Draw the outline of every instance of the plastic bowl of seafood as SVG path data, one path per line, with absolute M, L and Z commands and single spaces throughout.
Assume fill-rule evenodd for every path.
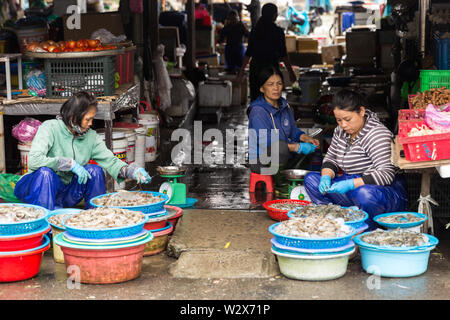
M 164 207 L 166 208 L 169 217 L 167 221 L 169 221 L 173 226 L 172 234 L 174 232 L 177 224 L 179 220 L 182 216 L 183 212 L 182 208 L 174 206 L 165 205 Z M 171 218 L 171 214 L 174 210 L 176 212 L 174 216 L 172 217 Z
M 21 234 L 0 236 L 0 252 L 11 251 L 18 251 L 30 249 L 38 247 L 42 245 L 45 234 L 49 232 L 51 228 L 48 223 L 39 229 L 35 231 Z
M 38 230 L 46 225 L 47 226 L 46 217 L 50 212 L 45 208 L 40 206 L 17 203 L 2 203 L 0 206 L 0 235 L 12 235 L 28 233 Z
M 321 205 L 316 205 L 313 204 L 298 208 L 292 210 L 287 213 L 288 218 L 293 218 L 304 217 L 312 215 L 320 216 L 324 217 L 326 216 L 330 216 L 334 218 L 340 218 L 344 219 L 345 224 L 350 226 L 356 229 L 358 229 L 364 225 L 369 216 L 366 212 L 356 207 L 342 207 L 338 205 L 333 204 Z
M 368 273 L 386 277 L 410 277 L 417 276 L 426 272 L 428 265 L 430 251 L 434 249 L 438 243 L 438 239 L 433 236 L 427 234 L 423 234 L 398 228 L 398 229 L 389 231 L 378 229 L 374 231 L 363 233 L 355 237 L 354 241 L 359 247 L 363 269 Z
M 132 236 L 142 231 L 146 222 L 150 218 L 143 213 L 119 208 L 109 208 L 96 208 L 88 210 L 83 210 L 78 213 L 72 214 L 62 220 L 61 223 L 69 235 L 77 237 L 91 239 L 102 239 L 119 238 L 128 236 Z
M 427 215 L 415 212 L 393 212 L 391 213 L 381 214 L 376 216 L 373 220 L 380 225 L 386 228 L 391 229 L 403 228 L 406 229 L 413 228 L 410 230 L 414 230 L 420 233 L 420 226 L 428 219 Z
M 290 219 L 274 224 L 269 227 L 269 232 L 273 234 L 277 242 L 282 245 L 295 248 L 316 249 L 326 249 L 342 247 L 350 243 L 352 237 L 356 234 L 356 230 L 352 227 L 345 225 L 343 219 L 336 219 L 328 217 L 312 216 L 302 218 Z
M 345 250 L 334 252 L 312 253 L 300 253 L 281 249 L 274 245 L 272 245 L 272 253 L 276 254 L 281 274 L 289 278 L 298 280 L 317 281 L 333 280 L 344 276 L 347 270 L 349 256 L 355 251 L 354 244 Z
M 287 213 L 298 207 L 310 205 L 312 202 L 302 200 L 290 199 L 280 199 L 276 200 L 266 201 L 263 206 L 266 210 L 269 216 L 274 220 L 279 221 L 283 221 L 289 219 Z
M 34 277 L 39 273 L 41 265 L 43 253 L 50 248 L 50 240 L 47 235 L 44 235 L 42 244 L 33 248 L 25 250 L 14 251 L 0 252 L 0 282 L 9 282 L 25 280 Z
M 128 191 L 124 190 L 118 192 L 100 195 L 91 199 L 90 204 L 94 207 L 99 207 L 120 208 L 135 211 L 139 211 L 148 214 L 165 211 L 164 205 L 169 201 L 168 195 L 159 192 L 147 191 Z
M 51 211 L 46 220 L 51 225 L 52 231 L 52 237 L 53 255 L 55 263 L 64 263 L 64 256 L 60 246 L 55 243 L 54 239 L 56 235 L 65 231 L 65 229 L 61 222 L 71 214 L 79 213 L 82 209 L 68 208 L 63 209 L 59 209 Z
M 64 257 L 68 272 L 68 276 L 72 276 L 72 271 L 79 270 L 79 280 L 81 283 L 98 284 L 105 284 L 125 282 L 139 277 L 142 267 L 143 255 L 146 243 L 152 240 L 153 236 L 151 232 L 146 231 L 144 236 L 135 237 L 135 241 L 128 241 L 125 243 L 115 244 L 75 243 L 65 240 L 64 233 L 60 233 L 55 237 L 55 241 L 61 248 L 64 254 Z M 76 270 L 73 266 L 77 267 Z
M 149 256 L 157 254 L 165 250 L 166 246 L 168 242 L 168 237 L 173 231 L 173 227 L 172 223 L 168 222 L 167 222 L 166 226 L 163 228 L 151 231 L 153 235 L 153 240 L 152 240 L 146 244 L 144 252 L 144 256 Z

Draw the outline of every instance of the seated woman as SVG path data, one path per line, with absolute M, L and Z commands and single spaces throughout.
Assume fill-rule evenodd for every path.
M 95 97 L 85 92 L 80 92 L 75 94 L 63 104 L 57 119 L 45 121 L 39 128 L 33 140 L 28 159 L 28 173 L 17 182 L 14 192 L 17 198 L 27 203 L 42 206 L 50 210 L 76 206 L 84 197 L 86 208 L 91 208 L 89 202 L 91 198 L 106 193 L 104 173 L 102 167 L 115 179 L 119 182 L 126 178 L 137 180 L 138 182 L 149 183 L 151 179 L 145 170 L 132 164 L 128 165 L 116 157 L 106 146 L 104 142 L 96 132 L 90 128 L 97 111 L 97 101 Z M 88 164 L 91 159 L 95 160 L 100 166 Z
M 323 161 L 321 173 L 313 172 L 307 174 L 304 181 L 307 192 L 315 204 L 325 204 L 332 203 L 346 207 L 357 206 L 369 214 L 368 224 L 370 231 L 377 227 L 372 219 L 378 214 L 397 211 L 403 211 L 407 209 L 407 194 L 403 179 L 396 175 L 396 169 L 391 162 L 391 143 L 393 135 L 379 120 L 375 113 L 365 108 L 362 96 L 358 93 L 344 89 L 334 96 L 332 104 L 334 114 L 338 124 L 334 132 L 331 144 Z M 338 175 L 341 170 L 343 175 Z
M 281 96 L 283 87 L 283 78 L 281 72 L 276 68 L 272 66 L 266 66 L 259 74 L 257 79 L 261 95 L 251 103 L 247 111 L 249 119 L 249 161 L 251 171 L 258 174 L 273 175 L 283 168 L 290 168 L 299 159 L 294 156 L 302 153 L 306 155 L 312 153 L 319 145 L 319 141 L 308 136 L 302 131 L 295 126 L 295 122 L 293 114 L 286 100 Z

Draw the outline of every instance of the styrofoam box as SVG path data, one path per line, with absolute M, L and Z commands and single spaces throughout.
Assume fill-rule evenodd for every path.
M 438 172 L 442 178 L 449 178 L 450 176 L 450 165 L 443 165 L 445 166 L 440 166 L 436 167 L 436 168 Z
M 200 82 L 199 85 L 198 95 L 199 99 L 199 106 L 210 107 L 227 107 L 231 106 L 232 100 L 232 85 L 231 81 L 227 80 L 220 80 L 216 81 L 212 81 Z

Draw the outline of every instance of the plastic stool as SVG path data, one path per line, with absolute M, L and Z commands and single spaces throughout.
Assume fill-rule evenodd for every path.
M 258 182 L 264 182 L 266 186 L 266 189 L 268 193 L 273 193 L 274 189 L 273 186 L 274 184 L 272 175 L 263 175 L 255 173 L 252 172 L 250 176 L 250 183 L 249 192 L 255 192 L 255 187 Z

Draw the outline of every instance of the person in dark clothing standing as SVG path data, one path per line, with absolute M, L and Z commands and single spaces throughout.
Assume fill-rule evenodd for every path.
M 284 30 L 275 24 L 278 13 L 278 9 L 276 5 L 271 3 L 266 3 L 262 9 L 262 14 L 256 25 L 250 32 L 247 48 L 241 68 L 235 82 L 242 82 L 244 70 L 250 60 L 249 75 L 250 97 L 251 101 L 255 100 L 260 94 L 259 87 L 257 81 L 257 76 L 262 69 L 268 66 L 273 66 L 278 70 L 280 69 L 279 62 L 283 61 L 289 73 L 291 82 L 296 82 L 296 77 L 287 54 Z
M 248 37 L 249 33 L 245 25 L 239 20 L 239 16 L 237 11 L 233 10 L 228 14 L 227 22 L 225 26 L 221 31 L 219 37 L 218 42 L 221 43 L 226 39 L 225 53 L 226 70 L 232 72 L 238 71 L 242 64 L 244 53 L 243 36 Z
M 261 7 L 260 0 L 251 0 L 250 4 L 246 6 L 247 12 L 248 10 L 250 14 L 251 24 L 252 28 L 254 28 L 256 26 L 257 22 L 261 15 Z

